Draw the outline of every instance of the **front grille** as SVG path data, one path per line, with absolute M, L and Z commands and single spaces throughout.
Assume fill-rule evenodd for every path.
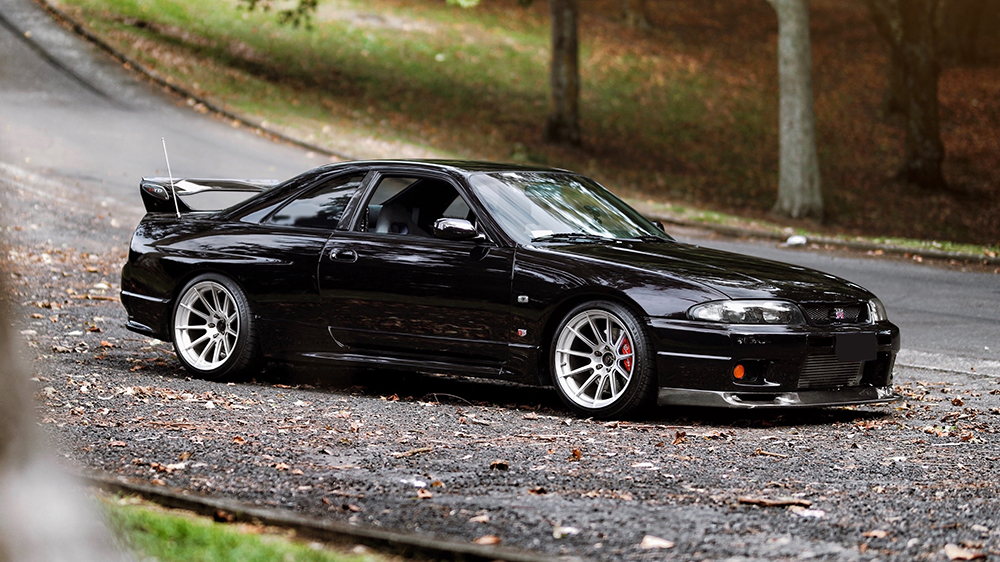
M 816 355 L 808 357 L 800 375 L 798 383 L 798 389 L 827 389 L 859 386 L 862 376 L 862 362 L 840 362 L 835 355 Z
M 821 326 L 843 324 L 859 324 L 868 322 L 867 306 L 858 304 L 841 304 L 814 303 L 801 305 L 810 324 Z

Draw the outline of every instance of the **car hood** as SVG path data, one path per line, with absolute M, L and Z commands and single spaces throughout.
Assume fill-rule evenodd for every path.
M 634 268 L 704 286 L 733 299 L 780 299 L 798 302 L 855 302 L 869 299 L 873 296 L 862 287 L 835 276 L 807 268 L 745 255 L 674 242 L 622 242 L 618 243 L 550 244 L 546 249 L 560 254 L 582 258 L 590 262 L 603 262 L 610 266 Z

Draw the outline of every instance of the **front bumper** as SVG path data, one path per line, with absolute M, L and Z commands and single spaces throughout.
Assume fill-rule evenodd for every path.
M 900 343 L 898 327 L 888 322 L 824 327 L 811 326 L 731 325 L 658 318 L 651 318 L 650 325 L 653 342 L 657 352 L 658 403 L 662 405 L 687 405 L 735 408 L 787 408 L 889 403 L 900 399 L 892 390 L 892 371 Z M 874 358 L 864 361 L 841 361 L 838 357 L 838 341 L 845 340 L 844 334 L 863 334 L 875 343 Z M 739 380 L 733 375 L 736 365 L 744 366 L 747 375 Z
M 825 407 L 870 404 L 884 404 L 898 401 L 901 397 L 893 391 L 891 387 L 876 387 L 869 386 L 834 389 L 775 393 L 757 392 L 733 392 L 669 388 L 659 388 L 657 404 L 662 405 L 739 408 L 744 409 Z

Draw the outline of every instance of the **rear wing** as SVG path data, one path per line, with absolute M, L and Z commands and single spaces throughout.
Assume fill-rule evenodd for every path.
M 165 213 L 222 210 L 237 204 L 278 184 L 277 180 L 192 179 L 174 179 L 173 190 L 169 178 L 160 177 L 142 178 L 139 186 L 142 200 L 147 212 Z M 177 197 L 176 208 L 173 198 L 174 191 Z

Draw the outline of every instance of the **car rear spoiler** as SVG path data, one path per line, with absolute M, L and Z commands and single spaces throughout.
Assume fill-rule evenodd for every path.
M 140 182 L 140 193 L 146 212 L 165 213 L 221 210 L 232 206 L 252 196 L 267 190 L 278 184 L 277 180 L 194 179 L 175 179 L 172 190 L 169 178 L 160 177 L 144 178 Z M 177 196 L 176 207 L 173 199 L 173 191 Z

